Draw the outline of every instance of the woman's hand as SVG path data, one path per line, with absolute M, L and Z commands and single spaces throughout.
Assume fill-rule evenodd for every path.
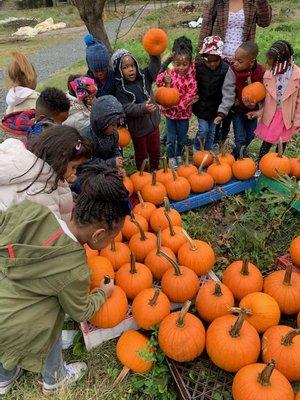
M 114 280 L 112 279 L 110 279 L 109 283 L 105 283 L 105 278 L 103 278 L 100 283 L 99 287 L 105 294 L 108 299 L 111 295 L 114 289 Z

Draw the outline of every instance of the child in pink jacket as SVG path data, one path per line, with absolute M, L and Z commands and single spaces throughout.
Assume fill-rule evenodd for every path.
M 257 112 L 249 113 L 250 118 L 257 116 L 262 118 L 255 132 L 258 137 L 263 140 L 259 154 L 259 160 L 267 153 L 274 144 L 278 144 L 281 139 L 284 150 L 287 143 L 300 129 L 300 68 L 294 64 L 294 52 L 292 46 L 287 42 L 283 40 L 279 40 L 274 43 L 268 51 L 266 55 L 269 68 L 264 75 L 264 83 L 266 90 L 266 97 L 264 103 L 263 108 Z
M 192 57 L 192 43 L 187 37 L 176 38 L 176 47 L 174 42 L 172 59 L 174 68 L 163 72 L 159 74 L 156 80 L 157 86 L 174 87 L 178 89 L 180 97 L 179 105 L 173 107 L 167 108 L 162 107 L 161 111 L 166 118 L 167 140 L 167 155 L 169 159 L 169 164 L 175 168 L 182 163 L 182 155 L 183 149 L 186 143 L 189 124 L 189 120 L 192 115 L 192 105 L 197 99 L 197 85 L 195 75 L 195 66 Z

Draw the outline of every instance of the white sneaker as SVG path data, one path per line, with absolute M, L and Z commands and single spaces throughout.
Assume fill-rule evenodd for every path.
M 177 156 L 176 158 L 177 166 L 180 166 L 182 163 L 182 157 L 181 156 Z
M 64 379 L 57 383 L 52 385 L 46 384 L 44 381 L 43 384 L 42 390 L 44 395 L 49 395 L 59 391 L 61 391 L 70 386 L 76 382 L 82 379 L 82 378 L 85 374 L 88 368 L 86 363 L 82 362 L 76 362 L 78 363 L 73 363 L 65 365 L 65 368 L 66 374 Z
M 70 348 L 73 344 L 74 339 L 77 333 L 77 330 L 62 330 L 62 349 L 65 350 Z
M 169 161 L 169 166 L 174 168 L 175 170 L 178 166 L 177 165 L 176 159 L 174 158 L 170 158 Z
M 23 374 L 23 370 L 19 367 L 18 366 L 15 375 L 9 380 L 5 382 L 0 382 L 0 395 L 6 395 L 10 390 L 18 378 Z

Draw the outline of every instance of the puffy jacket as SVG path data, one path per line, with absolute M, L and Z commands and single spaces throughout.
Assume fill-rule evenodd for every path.
M 67 119 L 63 122 L 63 125 L 67 125 L 72 127 L 76 129 L 81 134 L 83 133 L 84 129 L 86 129 L 90 124 L 90 112 L 88 108 L 80 101 L 75 97 L 67 93 L 67 97 L 70 101 L 70 106 L 69 115 Z

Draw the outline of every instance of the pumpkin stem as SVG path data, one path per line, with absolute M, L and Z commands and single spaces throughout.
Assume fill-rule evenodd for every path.
M 170 205 L 168 197 L 164 197 L 164 209 L 166 212 L 170 212 Z
M 144 160 L 141 166 L 140 172 L 140 176 L 143 176 L 144 170 L 146 166 L 147 162 L 148 164 L 148 159 L 144 159 Z
M 167 160 L 166 156 L 164 156 L 162 157 L 163 167 L 164 173 L 167 173 L 168 171 Z
M 173 167 L 174 166 L 170 166 L 173 177 L 173 179 L 175 182 L 178 178 L 177 174 Z
M 170 233 L 171 236 L 175 236 L 176 233 L 175 233 L 172 221 L 168 213 L 169 212 L 164 211 L 164 215 L 165 215 L 168 221 L 168 222 Z
M 108 275 L 104 275 L 104 284 L 109 284 L 111 280 L 111 277 Z
M 180 268 L 176 260 L 175 260 L 168 255 L 168 254 L 161 250 L 160 255 L 167 259 L 172 265 L 174 269 L 176 277 L 182 275 Z
M 131 211 L 130 214 L 130 218 L 131 222 L 137 221 L 136 220 L 135 215 L 133 211 Z
M 222 296 L 223 295 L 220 284 L 217 282 L 216 281 L 214 290 L 213 295 L 214 295 L 218 297 Z
M 249 316 L 253 315 L 253 313 L 251 309 L 242 308 L 236 307 L 231 307 L 230 310 L 230 312 L 239 314 L 241 311 L 245 313 L 245 315 Z
M 157 235 L 157 250 L 156 254 L 157 256 L 161 255 L 161 228 L 159 228 Z
M 140 235 L 140 240 L 143 241 L 147 240 L 147 238 L 144 231 L 143 230 L 141 226 L 135 218 L 133 219 L 132 220 L 132 221 L 138 228 Z
M 215 162 L 216 162 L 217 165 L 221 165 L 221 163 L 218 156 L 216 155 L 213 156 Z
M 157 302 L 158 296 L 159 298 L 160 291 L 159 289 L 155 289 L 155 291 L 153 297 L 150 299 L 148 304 L 151 306 L 155 306 Z
M 183 327 L 184 325 L 184 319 L 191 305 L 191 301 L 186 301 L 183 306 L 181 310 L 180 311 L 179 316 L 176 322 L 176 325 L 179 327 Z
M 245 259 L 244 257 L 242 265 L 242 269 L 241 269 L 240 273 L 245 276 L 249 275 L 249 271 L 248 264 L 249 266 L 249 261 L 246 257 Z
M 183 234 L 187 239 L 190 245 L 191 250 L 194 251 L 198 250 L 198 249 L 195 243 L 192 239 L 184 229 L 182 229 L 182 232 Z
M 281 158 L 282 158 L 283 154 L 283 147 L 282 138 L 280 137 L 278 144 L 278 151 L 277 156 Z
M 188 146 L 185 146 L 185 166 L 188 167 L 189 165 L 189 150 Z
M 145 203 L 141 194 L 139 190 L 137 193 L 138 198 L 142 208 L 145 208 Z
M 208 157 L 208 154 L 205 154 L 201 163 L 198 170 L 198 173 L 201 175 L 203 171 L 204 165 Z
M 274 359 L 271 359 L 267 364 L 259 375 L 257 380 L 259 384 L 260 384 L 263 386 L 269 386 L 271 385 L 270 378 L 272 373 L 274 369 L 276 364 Z
M 287 286 L 291 286 L 292 267 L 292 264 L 288 264 L 286 268 L 286 269 L 284 277 L 283 284 Z
M 152 186 L 156 186 L 156 171 L 153 171 L 152 174 Z
M 241 159 L 241 161 L 244 157 L 244 151 L 246 146 L 242 145 L 244 146 L 241 146 L 240 152 L 239 155 L 239 159 Z
M 295 337 L 300 334 L 300 328 L 298 329 L 294 329 L 284 336 L 281 341 L 281 344 L 286 346 L 290 346 L 293 342 L 294 337 Z
M 116 252 L 116 249 L 115 240 L 112 240 L 111 243 L 111 250 L 112 252 Z
M 134 253 L 131 253 L 130 258 L 130 273 L 133 274 L 137 273 L 136 266 L 136 257 Z
M 239 312 L 239 314 L 235 323 L 231 328 L 229 332 L 229 334 L 233 337 L 239 337 L 240 335 L 240 331 L 244 322 L 246 313 L 246 310 L 242 309 L 240 309 Z

